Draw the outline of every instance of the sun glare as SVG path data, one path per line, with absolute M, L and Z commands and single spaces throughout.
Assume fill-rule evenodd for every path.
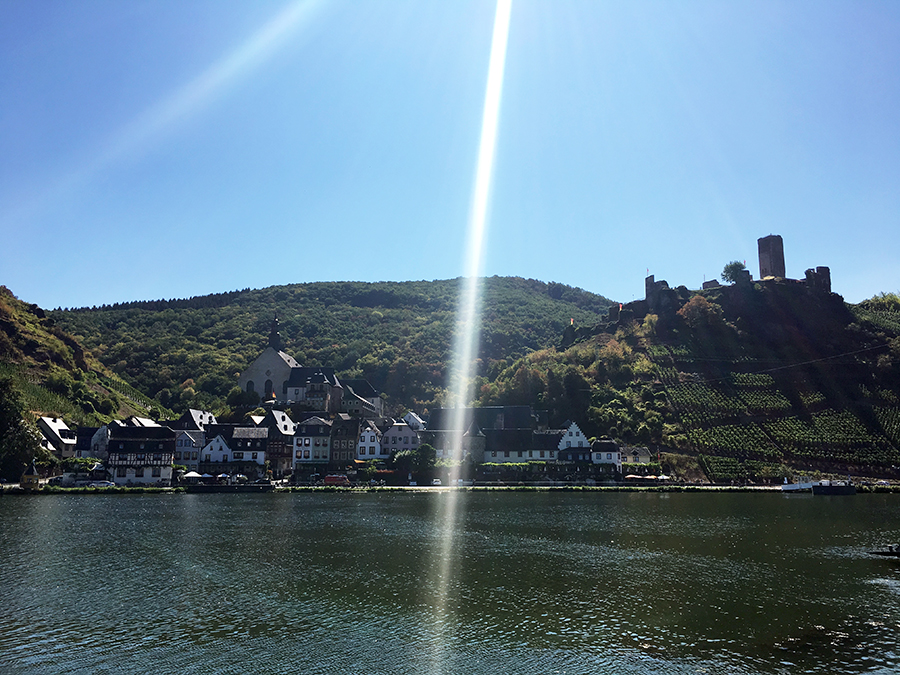
M 511 10 L 511 0 L 498 0 L 494 23 L 472 204 L 469 220 L 464 283 L 458 313 L 454 352 L 455 363 L 452 385 L 452 404 L 456 410 L 452 421 L 453 437 L 451 441 L 452 459 L 458 462 L 463 456 L 462 442 L 465 424 L 464 409 L 471 400 L 474 356 L 477 352 L 480 323 L 481 274 L 495 151 Z M 460 475 L 459 468 L 450 470 L 451 490 L 440 496 L 440 545 L 437 549 L 437 601 L 434 619 L 436 634 L 433 643 L 432 672 L 446 672 L 445 650 L 450 642 L 452 615 L 449 595 L 455 560 L 454 522 L 459 513 L 458 491 L 452 487 Z

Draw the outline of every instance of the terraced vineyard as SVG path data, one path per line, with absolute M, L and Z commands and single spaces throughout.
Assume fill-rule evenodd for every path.
M 693 336 L 679 344 L 654 343 L 645 350 L 687 441 L 687 450 L 697 453 L 707 474 L 717 480 L 748 480 L 762 471 L 767 477 L 783 463 L 797 467 L 833 467 L 837 470 L 870 467 L 885 471 L 900 470 L 900 388 L 896 379 L 888 377 L 900 355 L 900 338 L 890 338 L 890 334 L 900 335 L 900 311 L 855 307 L 852 314 L 863 328 L 853 328 L 856 336 L 867 327 L 877 331 L 862 344 L 841 344 L 836 338 L 817 352 L 800 349 L 795 345 L 761 345 L 746 339 L 740 346 L 719 346 Z

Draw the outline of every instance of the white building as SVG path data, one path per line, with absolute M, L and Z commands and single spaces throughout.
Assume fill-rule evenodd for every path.
M 413 430 L 417 432 L 424 430 L 426 425 L 422 418 L 413 411 L 410 411 L 403 417 L 403 421 Z
M 563 450 L 567 448 L 590 448 L 591 444 L 575 422 L 572 422 L 561 438 L 557 447 L 558 450 Z
M 367 421 L 362 427 L 360 432 L 356 450 L 356 455 L 359 460 L 382 459 L 390 454 L 382 452 L 382 447 L 381 443 L 382 433 L 373 422 Z
M 70 458 L 75 456 L 76 437 L 76 433 L 68 427 L 64 421 L 60 418 L 54 417 L 39 417 L 37 424 L 44 438 L 49 445 L 56 456 L 62 459 Z

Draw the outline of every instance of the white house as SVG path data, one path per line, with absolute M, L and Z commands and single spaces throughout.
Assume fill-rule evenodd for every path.
M 265 438 L 266 430 L 253 428 L 237 427 L 225 433 L 219 433 L 202 448 L 198 471 L 215 475 L 223 473 L 231 475 L 242 474 L 251 478 L 263 476 L 266 459 L 266 447 Z M 254 436 L 253 432 L 262 432 L 261 436 Z
M 567 448 L 590 448 L 591 444 L 575 422 L 572 422 L 566 430 L 561 438 L 557 447 L 558 450 L 563 450 Z
M 54 417 L 39 417 L 37 421 L 37 425 L 42 434 L 56 456 L 62 459 L 70 458 L 75 456 L 76 437 L 76 433 L 68 427 L 64 421 L 60 418 Z
M 422 418 L 413 411 L 410 411 L 403 417 L 403 421 L 413 430 L 417 432 L 424 430 L 426 425 Z
M 593 442 L 591 448 L 593 464 L 614 464 L 617 471 L 621 473 L 622 467 L 622 453 L 617 443 L 610 439 L 604 438 Z
M 382 433 L 373 422 L 367 421 L 362 427 L 360 432 L 356 450 L 357 459 L 362 460 L 385 458 L 390 453 L 382 452 L 381 442 Z

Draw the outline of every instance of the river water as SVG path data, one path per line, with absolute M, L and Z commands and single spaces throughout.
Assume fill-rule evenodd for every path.
M 866 551 L 900 539 L 900 499 L 889 494 L 830 497 L 740 493 L 469 492 L 461 495 L 450 529 L 454 545 L 442 547 L 441 503 L 446 491 L 235 495 L 59 495 L 0 498 L 0 673 L 491 673 L 895 673 L 900 671 L 900 563 L 867 555 Z M 448 549 L 450 561 L 437 560 Z

